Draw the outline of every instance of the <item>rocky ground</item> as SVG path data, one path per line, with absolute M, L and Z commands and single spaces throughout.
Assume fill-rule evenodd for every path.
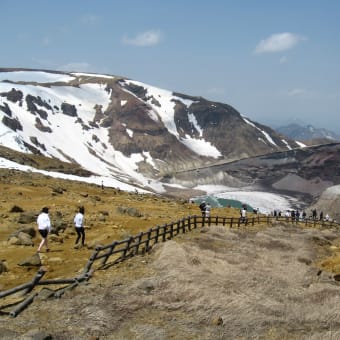
M 279 223 L 270 228 L 230 229 L 223 227 L 203 228 L 158 245 L 147 255 L 135 257 L 104 271 L 95 271 L 91 279 L 63 295 L 60 299 L 48 298 L 48 291 L 56 287 L 42 287 L 33 303 L 14 319 L 7 314 L 23 298 L 18 295 L 0 299 L 0 339 L 11 339 L 184 339 L 336 339 L 340 337 L 339 309 L 340 231 L 335 229 L 308 229 Z M 118 190 L 81 183 L 54 179 L 31 173 L 25 174 L 12 170 L 0 170 L 0 188 L 2 195 L 0 203 L 0 292 L 31 280 L 41 266 L 48 270 L 43 279 L 72 278 L 80 274 L 96 244 L 107 244 L 155 226 L 175 221 L 185 216 L 199 214 L 198 207 L 183 200 L 136 193 L 125 193 Z M 20 265 L 35 254 L 40 239 L 37 234 L 27 238 L 24 246 L 17 230 L 25 229 L 34 234 L 36 216 L 44 205 L 50 206 L 50 216 L 56 233 L 50 236 L 50 252 L 39 254 L 40 264 L 25 266 Z M 71 222 L 79 204 L 86 208 L 86 247 L 76 249 L 74 243 L 76 236 Z M 212 210 L 212 215 L 237 216 L 239 211 L 225 208 Z
M 2 195 L 0 203 L 0 261 L 8 270 L 0 274 L 0 291 L 31 280 L 37 270 L 36 266 L 18 266 L 35 254 L 40 241 L 40 237 L 36 229 L 36 218 L 42 207 L 47 205 L 50 209 L 50 216 L 54 230 L 49 237 L 51 250 L 48 254 L 44 251 L 40 254 L 41 262 L 48 270 L 44 278 L 73 277 L 82 269 L 93 251 L 96 244 L 108 244 L 115 240 L 119 240 L 156 226 L 175 221 L 183 217 L 200 213 L 199 208 L 182 200 L 143 194 L 122 192 L 116 189 L 108 188 L 103 189 L 99 186 L 78 182 L 55 179 L 32 173 L 26 174 L 12 170 L 0 170 L 0 188 Z M 73 225 L 73 218 L 80 204 L 85 207 L 85 217 L 86 247 L 75 249 L 76 234 Z M 28 232 L 31 236 L 25 234 L 24 238 L 17 232 L 21 230 Z

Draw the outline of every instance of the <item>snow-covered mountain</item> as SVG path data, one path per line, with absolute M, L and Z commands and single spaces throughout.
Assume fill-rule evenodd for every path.
M 106 75 L 20 69 L 0 69 L 0 144 L 15 150 L 28 153 L 35 153 L 78 164 L 85 169 L 95 174 L 127 183 L 136 184 L 159 192 L 164 189 L 157 179 L 172 171 L 185 170 L 222 161 L 232 160 L 300 147 L 300 143 L 284 138 L 269 127 L 258 124 L 243 116 L 229 105 L 173 92 L 121 77 Z
M 303 125 L 292 123 L 278 128 L 275 130 L 291 139 L 298 140 L 305 143 L 307 142 L 324 140 L 329 142 L 340 141 L 340 135 L 327 129 L 323 128 L 317 128 L 311 125 Z

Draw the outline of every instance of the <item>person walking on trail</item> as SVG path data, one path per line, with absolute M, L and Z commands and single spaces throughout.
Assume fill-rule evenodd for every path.
M 209 203 L 207 203 L 205 207 L 205 217 L 210 217 L 211 207 Z
M 202 214 L 202 217 L 205 217 L 206 206 L 206 202 L 204 201 L 203 200 L 199 206 L 200 209 Z
M 247 218 L 247 211 L 244 206 L 241 210 L 240 215 L 241 213 L 241 222 L 245 223 Z
M 49 208 L 47 207 L 43 207 L 41 212 L 38 216 L 37 220 L 38 230 L 42 238 L 37 251 L 39 253 L 44 245 L 45 245 L 47 253 L 50 250 L 48 246 L 48 234 L 50 233 L 51 229 L 51 224 L 50 219 L 48 214 L 49 212 Z
M 321 211 L 320 214 L 320 221 L 323 221 L 323 211 Z
M 81 243 L 83 247 L 85 244 L 85 239 L 84 220 L 84 215 L 85 211 L 84 207 L 80 207 L 78 213 L 75 214 L 74 221 L 75 229 L 77 233 L 77 238 L 75 242 L 75 245 L 77 245 L 81 237 Z
M 313 220 L 316 220 L 317 218 L 317 213 L 316 209 L 313 209 L 312 212 L 312 216 Z

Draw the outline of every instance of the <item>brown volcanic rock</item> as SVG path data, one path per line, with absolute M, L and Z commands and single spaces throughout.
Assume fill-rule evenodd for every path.
M 208 101 L 201 97 L 196 97 L 160 90 L 158 94 L 143 84 L 137 85 L 131 81 L 122 77 L 94 75 L 81 75 L 50 71 L 44 71 L 50 73 L 69 75 L 71 80 L 64 82 L 55 82 L 52 86 L 71 86 L 78 87 L 89 84 L 105 85 L 105 92 L 110 93 L 110 102 L 107 109 L 102 102 L 93 103 L 92 118 L 90 110 L 88 116 L 81 115 L 82 98 L 76 103 L 70 98 L 69 103 L 64 99 L 56 104 L 50 94 L 43 91 L 45 84 L 41 86 L 42 92 L 40 97 L 29 92 L 21 99 L 28 114 L 36 116 L 35 127 L 45 135 L 56 134 L 60 138 L 61 125 L 53 126 L 49 119 L 51 115 L 61 114 L 69 117 L 84 130 L 92 132 L 91 137 L 84 136 L 89 153 L 97 157 L 103 162 L 119 168 L 117 164 L 112 165 L 110 159 L 101 159 L 103 154 L 102 149 L 113 149 L 121 152 L 128 157 L 136 153 L 142 155 L 138 171 L 154 178 L 170 172 L 205 166 L 216 160 L 230 160 L 288 149 L 287 144 L 282 141 L 282 136 L 269 128 L 246 119 L 230 105 Z M 20 117 L 23 110 L 9 110 L 12 97 L 17 101 L 20 96 L 15 83 L 0 95 L 6 99 L 0 109 L 5 112 L 5 124 L 14 130 L 21 129 Z M 33 153 L 47 154 L 50 147 L 56 148 L 63 159 L 68 159 L 73 163 L 77 162 L 74 155 L 67 155 L 67 150 L 59 150 L 61 145 L 48 145 L 50 141 L 43 141 L 41 134 L 35 135 L 22 136 L 24 146 Z M 198 142 L 216 148 L 216 154 L 212 155 L 198 152 L 203 150 L 204 145 L 198 150 Z M 109 141 L 100 139 L 103 134 L 103 128 L 108 130 Z M 294 140 L 287 140 L 291 148 L 298 146 Z M 22 86 L 32 84 L 36 85 L 36 82 L 18 82 Z M 194 139 L 196 150 L 192 150 L 190 145 Z M 150 155 L 155 166 L 150 166 Z M 81 159 L 79 163 L 85 164 Z
M 327 213 L 329 215 L 331 219 L 334 219 L 339 222 L 340 220 L 340 185 L 336 185 L 338 186 L 333 186 L 326 189 L 317 200 L 314 204 L 310 206 L 310 210 L 315 209 L 316 209 L 318 213 L 323 212 L 324 217 L 325 217 Z

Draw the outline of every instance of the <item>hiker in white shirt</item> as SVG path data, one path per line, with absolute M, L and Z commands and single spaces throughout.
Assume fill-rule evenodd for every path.
M 205 217 L 210 217 L 211 207 L 209 203 L 207 203 L 205 209 Z
M 243 207 L 241 210 L 241 222 L 245 223 L 246 222 L 247 214 L 247 210 Z
M 51 230 L 51 224 L 50 219 L 48 214 L 49 210 L 48 207 L 43 207 L 42 210 L 37 219 L 38 230 L 42 238 L 37 251 L 39 253 L 44 245 L 45 245 L 47 253 L 49 251 L 48 244 L 48 235 Z
M 77 244 L 81 238 L 82 245 L 83 247 L 85 243 L 85 239 L 84 220 L 84 214 L 85 212 L 84 207 L 80 207 L 78 213 L 75 215 L 74 220 L 75 229 L 77 233 L 77 238 L 75 242 L 75 244 Z

